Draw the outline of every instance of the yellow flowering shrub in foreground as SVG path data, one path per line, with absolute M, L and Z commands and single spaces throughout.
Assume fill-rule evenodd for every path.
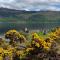
M 10 60 L 13 60 L 13 56 L 14 52 L 17 56 L 19 56 L 20 59 L 25 58 L 28 54 L 32 54 L 29 56 L 33 55 L 34 57 L 35 55 L 40 57 L 42 55 L 46 52 L 44 51 L 48 52 L 46 54 L 51 51 L 51 48 L 53 44 L 53 42 L 60 39 L 60 28 L 56 28 L 55 31 L 48 33 L 48 37 L 44 38 L 43 36 L 40 36 L 36 33 L 31 34 L 32 38 L 31 36 L 31 42 L 27 45 L 26 43 L 27 46 L 23 49 L 16 49 L 21 45 L 18 46 L 14 45 L 16 46 L 11 45 L 15 43 L 13 42 L 17 42 L 17 41 L 20 42 L 24 42 L 26 39 L 26 37 L 18 32 L 19 31 L 13 30 L 8 30 L 10 31 L 6 32 L 5 37 L 6 38 L 10 39 L 12 41 L 12 44 L 11 44 L 8 43 L 7 45 L 5 41 L 3 44 L 4 46 L 1 46 L 0 44 L 0 60 L 3 60 L 3 56 L 5 55 L 10 57 Z M 41 51 L 40 50 L 42 50 L 42 54 Z M 40 56 L 38 55 L 41 54 Z M 28 58 L 27 60 L 29 60 Z M 17 44 L 19 43 L 16 43 Z M 7 46 L 5 46 L 5 45 L 6 45 Z M 29 46 L 28 47 L 28 45 L 29 45 Z
M 32 35 L 32 44 L 39 48 L 42 47 L 44 49 L 49 50 L 51 46 L 51 43 L 49 42 L 47 42 L 43 39 L 45 38 L 43 38 L 37 35 L 39 34 L 35 33 Z
M 60 40 L 60 28 L 58 27 L 59 28 L 55 28 L 54 31 L 53 31 L 49 33 L 48 32 L 48 36 L 49 36 L 51 40 L 58 41 Z
M 5 33 L 5 38 L 12 40 L 10 41 L 14 43 L 14 42 L 18 42 L 19 40 L 20 43 L 25 42 L 26 39 L 23 34 L 22 36 L 18 31 L 14 30 L 9 30 L 9 31 Z
M 56 28 L 55 31 L 51 32 L 48 33 L 48 37 L 45 38 L 43 36 L 41 37 L 37 33 L 34 33 L 32 35 L 31 47 L 30 48 L 28 46 L 26 50 L 28 52 L 28 55 L 30 55 L 30 58 L 31 56 L 35 56 L 36 57 L 36 56 L 39 56 L 39 59 L 41 55 L 43 55 L 42 60 L 44 59 L 44 54 L 46 54 L 46 56 L 49 55 L 48 57 L 52 58 L 50 57 L 50 53 L 51 53 L 51 55 L 57 56 L 58 55 L 55 46 L 56 47 L 56 44 L 57 42 L 56 41 L 60 40 L 60 28 Z M 57 57 L 53 57 L 53 60 L 54 60 L 54 58 L 57 58 Z M 40 50 L 42 50 L 41 52 Z M 42 52 L 43 54 L 41 54 Z M 35 56 L 35 55 L 37 55 Z M 55 54 L 55 55 L 54 54 Z M 40 55 L 40 56 L 39 55 Z M 38 59 L 37 59 L 38 60 Z M 60 60 L 60 59 L 59 60 Z

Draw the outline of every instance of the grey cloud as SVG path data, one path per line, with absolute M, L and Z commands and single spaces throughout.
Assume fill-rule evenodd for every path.
M 57 0 L 53 1 L 55 0 L 1 0 L 0 3 L 0 7 L 5 7 L 14 9 L 25 10 L 29 10 L 27 11 L 32 10 L 37 10 L 35 11 L 42 10 L 46 9 L 44 10 L 49 9 L 51 9 L 49 10 L 54 9 L 54 11 L 56 7 L 58 10 L 60 9 L 60 1 L 59 4 L 55 1 Z M 57 7 L 58 7 L 59 8 L 57 8 Z

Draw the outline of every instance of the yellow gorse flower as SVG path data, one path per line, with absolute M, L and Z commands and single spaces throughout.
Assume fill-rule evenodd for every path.
M 49 50 L 51 46 L 51 42 L 52 40 L 49 42 L 47 42 L 43 39 L 45 38 L 43 38 L 37 35 L 39 34 L 35 33 L 31 36 L 33 36 L 32 40 L 33 38 L 32 43 L 33 44 L 37 47 L 39 47 L 37 48 L 43 47 L 43 49 Z M 49 40 L 50 40 L 50 39 L 49 38 Z
M 27 48 L 26 51 L 28 52 L 34 49 L 35 48 Z
M 0 53 L 4 52 L 3 51 L 3 48 L 1 46 L 0 48 Z
M 41 44 L 37 43 L 34 45 L 37 46 L 39 48 L 41 46 L 39 45 Z
M 53 40 L 57 40 L 60 36 L 60 28 L 56 28 L 54 32 L 51 32 L 48 34 L 52 41 Z
M 3 58 L 4 57 L 0 56 L 0 60 L 3 60 Z

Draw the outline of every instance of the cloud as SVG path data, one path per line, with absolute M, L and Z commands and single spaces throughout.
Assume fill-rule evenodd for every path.
M 60 0 L 0 0 L 0 7 L 5 7 L 13 9 L 24 10 L 30 11 L 31 9 L 31 11 L 36 10 L 34 11 L 45 10 L 49 10 L 60 11 Z

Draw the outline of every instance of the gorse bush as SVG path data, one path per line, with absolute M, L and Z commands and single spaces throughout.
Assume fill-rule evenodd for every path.
M 58 55 L 57 51 L 58 51 L 57 45 L 58 43 L 56 42 L 60 40 L 60 28 L 56 28 L 51 31 L 52 32 L 47 33 L 47 37 L 43 37 L 43 35 L 41 36 L 42 35 L 38 35 L 38 33 L 33 33 L 28 35 L 32 37 L 29 37 L 28 40 L 27 39 L 24 35 L 25 34 L 19 34 L 21 33 L 15 30 L 10 30 L 5 33 L 5 39 L 9 39 L 10 41 L 11 42 L 7 42 L 1 38 L 0 39 L 0 60 L 3 60 L 7 58 L 9 60 L 60 60 L 60 52 Z M 31 40 L 30 42 L 29 40 L 30 38 Z M 29 41 L 29 43 L 26 42 Z M 15 45 L 18 44 L 19 43 L 19 45 Z
M 23 34 L 22 36 L 18 31 L 14 30 L 9 30 L 7 33 L 6 31 L 5 38 L 10 39 L 10 40 L 11 43 L 16 42 L 20 42 L 21 43 L 25 41 L 26 39 Z
M 30 58 L 27 59 L 32 58 L 30 59 L 32 60 L 32 59 L 35 60 L 34 58 L 35 56 L 36 60 L 37 60 L 43 59 L 41 60 L 46 59 L 50 59 L 48 60 L 52 59 L 55 60 L 53 59 L 57 59 L 58 54 L 57 53 L 58 48 L 57 50 L 56 45 L 57 42 L 55 41 L 58 41 L 60 37 L 60 28 L 56 28 L 55 30 L 49 33 L 48 32 L 48 37 L 46 38 L 45 39 L 42 35 L 42 37 L 37 34 L 38 33 L 33 33 L 32 36 L 31 44 L 29 48 L 27 48 L 28 54 L 26 55 Z M 60 60 L 60 55 L 59 58 Z

